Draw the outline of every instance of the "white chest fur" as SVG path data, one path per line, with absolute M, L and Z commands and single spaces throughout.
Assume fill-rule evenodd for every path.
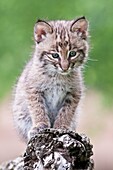
M 76 82 L 74 76 L 69 76 L 71 75 L 64 76 L 58 75 L 60 76 L 55 76 L 43 78 L 43 80 L 46 82 L 40 82 L 39 87 L 42 91 L 44 95 L 45 105 L 45 106 L 48 111 L 48 117 L 50 118 L 51 126 L 52 128 L 52 125 L 54 122 L 56 118 L 56 117 L 58 114 L 63 105 L 69 94 L 69 93 L 73 93 L 72 90 L 73 92 L 76 88 Z
M 62 84 L 58 83 L 56 83 L 54 82 L 51 87 L 50 87 L 45 91 L 45 95 L 46 103 L 50 112 L 54 112 L 51 114 L 57 114 L 57 113 L 61 106 L 66 96 L 67 92 L 65 85 L 63 86 Z

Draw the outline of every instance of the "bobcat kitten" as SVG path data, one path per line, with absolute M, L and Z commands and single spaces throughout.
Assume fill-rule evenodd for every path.
M 13 104 L 13 114 L 15 125 L 18 130 L 21 137 L 27 142 L 31 136 L 36 134 L 40 129 L 47 128 L 57 128 L 75 130 L 76 126 L 76 118 L 77 112 L 82 95 L 83 88 L 81 70 L 85 61 L 86 61 L 88 53 L 88 44 L 87 40 L 88 34 L 88 22 L 84 16 L 75 20 L 69 21 L 48 21 L 38 20 L 34 28 L 35 49 L 34 54 L 26 66 L 18 81 L 15 91 L 15 96 Z

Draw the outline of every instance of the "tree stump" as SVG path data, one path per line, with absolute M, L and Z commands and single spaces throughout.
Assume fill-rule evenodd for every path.
M 92 150 L 93 146 L 90 144 L 90 140 L 87 136 L 83 134 L 79 135 L 79 134 L 72 131 L 66 130 L 46 129 L 44 130 L 39 132 L 36 136 L 31 138 L 27 145 L 26 151 L 25 152 L 23 156 L 19 157 L 12 161 L 11 161 L 0 167 L 0 170 L 93 170 L 94 166 L 93 159 L 92 161 L 91 157 L 93 154 Z

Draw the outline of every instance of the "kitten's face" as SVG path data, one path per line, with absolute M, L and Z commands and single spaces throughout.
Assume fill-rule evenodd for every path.
M 38 21 L 35 26 L 35 35 L 37 54 L 40 50 L 41 54 L 40 57 L 40 61 L 43 61 L 44 65 L 44 67 L 50 71 L 53 71 L 62 74 L 68 74 L 72 72 L 77 68 L 83 64 L 86 59 L 88 51 L 87 35 L 88 23 L 84 17 L 83 17 L 73 21 L 54 21 L 48 22 L 42 21 Z

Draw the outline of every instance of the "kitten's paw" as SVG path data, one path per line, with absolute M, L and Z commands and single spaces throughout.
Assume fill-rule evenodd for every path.
M 33 137 L 37 135 L 39 132 L 39 128 L 35 127 L 33 129 L 32 127 L 28 133 L 28 138 L 29 140 Z
M 44 129 L 49 127 L 47 125 L 43 125 L 39 127 L 32 127 L 28 133 L 28 137 L 29 141 L 31 138 L 35 136 Z

